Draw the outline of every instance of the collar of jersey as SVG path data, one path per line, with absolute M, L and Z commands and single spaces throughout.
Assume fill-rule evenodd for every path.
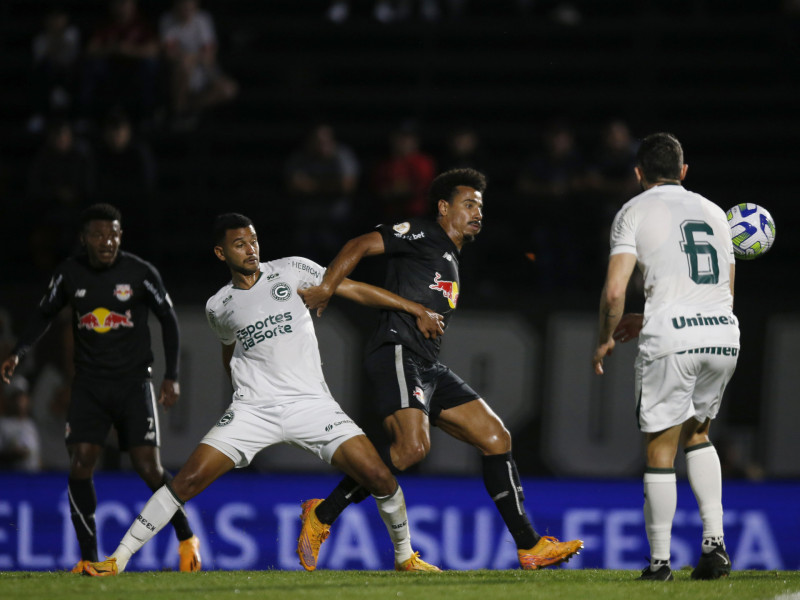
M 265 274 L 262 265 L 264 263 L 259 263 L 259 274 L 258 278 L 251 288 L 245 289 L 237 287 L 232 281 L 231 283 L 232 289 L 246 292 L 251 290 L 257 286 L 261 281 L 262 276 Z

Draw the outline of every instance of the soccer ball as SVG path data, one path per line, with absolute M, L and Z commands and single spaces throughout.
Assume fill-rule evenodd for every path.
M 754 259 L 766 253 L 773 245 L 776 232 L 774 221 L 769 212 L 759 205 L 750 203 L 742 203 L 734 206 L 726 212 L 731 235 L 735 257 L 739 259 L 749 260 Z

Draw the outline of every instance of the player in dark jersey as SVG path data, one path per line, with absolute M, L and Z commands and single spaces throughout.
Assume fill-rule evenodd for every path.
M 117 430 L 121 450 L 129 451 L 134 469 L 154 492 L 172 479 L 160 464 L 160 438 L 156 400 L 151 380 L 152 349 L 147 321 L 148 311 L 152 311 L 161 323 L 166 361 L 166 371 L 157 401 L 168 409 L 179 397 L 178 373 L 179 329 L 171 301 L 158 272 L 151 264 L 134 255 L 121 251 L 121 215 L 114 206 L 98 203 L 82 212 L 80 240 L 84 251 L 58 266 L 32 320 L 9 357 L 0 366 L 0 375 L 8 384 L 19 362 L 48 329 L 52 321 L 64 306 L 71 307 L 74 342 L 74 374 L 66 426 L 66 443 L 71 460 L 68 491 L 72 519 L 79 542 L 81 559 L 72 572 L 82 573 L 84 564 L 97 560 L 95 513 L 97 502 L 92 476 L 111 425 Z M 180 571 L 197 571 L 201 569 L 198 539 L 191 530 L 185 513 L 181 511 L 171 520 L 179 541 Z
M 511 450 L 511 436 L 500 419 L 477 393 L 438 359 L 441 338 L 426 339 L 415 331 L 414 322 L 403 315 L 383 311 L 366 359 L 366 369 L 378 395 L 383 424 L 391 439 L 391 445 L 383 456 L 389 467 L 402 471 L 421 461 L 430 450 L 429 426 L 433 424 L 457 439 L 472 445 L 482 453 L 484 483 L 516 543 L 521 568 L 533 570 L 561 563 L 577 553 L 584 544 L 579 540 L 561 542 L 552 537 L 537 535 L 524 509 L 522 488 Z M 443 315 L 445 331 L 459 298 L 459 258 L 463 245 L 474 240 L 482 228 L 483 194 L 486 184 L 484 176 L 473 169 L 455 169 L 439 175 L 431 185 L 429 196 L 437 208 L 437 220 L 415 219 L 391 226 L 381 225 L 375 231 L 350 240 L 331 263 L 320 285 L 301 291 L 307 305 L 321 314 L 339 284 L 365 256 L 388 254 L 388 264 L 385 288 Z M 325 501 L 316 500 L 315 517 L 324 524 L 331 524 L 348 505 L 363 499 L 364 493 L 354 480 L 345 477 Z

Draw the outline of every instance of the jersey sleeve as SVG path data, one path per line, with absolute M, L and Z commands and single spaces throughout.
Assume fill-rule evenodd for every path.
M 24 357 L 49 328 L 52 321 L 58 313 L 68 302 L 69 295 L 66 290 L 64 269 L 60 266 L 51 279 L 47 291 L 40 301 L 37 309 L 19 339 L 12 353 L 18 356 L 20 360 Z
M 143 280 L 143 285 L 146 291 L 148 307 L 158 316 L 172 311 L 173 307 L 172 301 L 162 281 L 160 274 L 154 266 L 146 262 L 147 272 Z
M 175 314 L 171 299 L 156 268 L 149 263 L 145 263 L 147 267 L 147 271 L 143 280 L 143 285 L 146 291 L 147 305 L 153 312 L 160 322 L 165 355 L 165 378 L 174 380 L 178 378 L 178 367 L 180 351 L 180 332 L 176 314 Z
M 206 305 L 206 316 L 210 327 L 222 344 L 229 345 L 236 343 L 235 332 L 231 331 L 230 328 L 226 327 L 221 319 L 220 308 L 215 296 L 209 299 Z
M 393 224 L 380 224 L 376 228 L 383 238 L 385 254 L 390 255 L 415 254 L 418 250 L 418 245 L 412 242 L 426 235 L 424 228 L 419 222 L 413 221 L 406 221 Z
M 297 281 L 297 288 L 304 288 L 319 285 L 323 279 L 326 269 L 315 262 L 309 259 L 302 257 L 291 257 L 288 259 L 292 275 Z
M 626 253 L 632 254 L 638 256 L 636 247 L 635 234 L 635 226 L 633 221 L 634 213 L 631 206 L 627 205 L 622 208 L 616 215 L 611 227 L 610 239 L 611 255 Z

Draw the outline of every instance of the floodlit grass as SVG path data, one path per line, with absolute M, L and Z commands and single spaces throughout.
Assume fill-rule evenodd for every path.
M 800 571 L 735 571 L 730 578 L 707 582 L 692 582 L 689 569 L 677 571 L 674 582 L 638 582 L 634 571 L 552 569 L 535 572 L 509 571 L 452 571 L 439 574 L 403 574 L 381 571 L 318 571 L 313 573 L 278 571 L 216 571 L 188 574 L 169 572 L 125 573 L 117 577 L 93 578 L 79 576 L 64 572 L 0 572 L 0 597 L 4 600 L 82 600 L 100 598 L 107 600 L 176 600 L 187 599 L 208 600 L 258 598 L 341 600 L 373 599 L 428 600 L 513 600 L 517 599 L 576 600 L 592 600 L 654 598 L 697 600 L 723 599 L 728 600 L 800 600 Z

